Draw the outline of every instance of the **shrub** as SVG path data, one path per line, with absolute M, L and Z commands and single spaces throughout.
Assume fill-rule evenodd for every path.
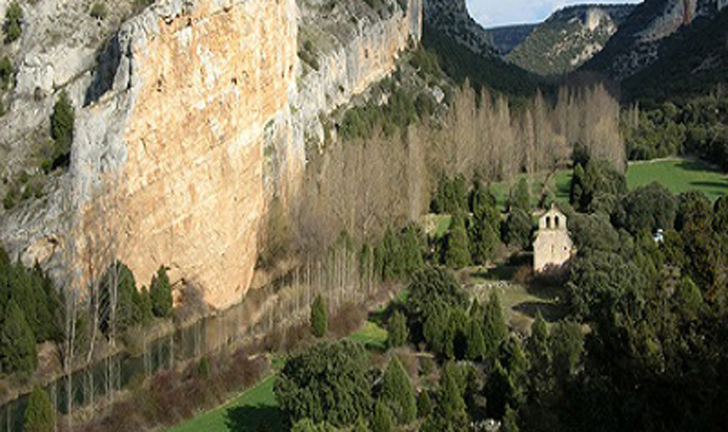
M 4 24 L 5 40 L 6 43 L 11 43 L 20 38 L 22 34 L 22 27 L 23 13 L 22 9 L 17 1 L 13 1 L 7 10 Z
M 53 408 L 48 394 L 36 384 L 33 389 L 28 402 L 28 406 L 25 413 L 23 428 L 23 432 L 50 432 L 55 430 L 55 422 Z
M 423 389 L 418 396 L 417 400 L 417 404 L 418 418 L 425 418 L 432 413 L 432 403 L 429 396 L 427 391 Z
M 445 262 L 448 267 L 455 269 L 460 269 L 469 265 L 471 262 L 468 239 L 468 234 L 466 230 L 463 216 L 459 212 L 452 216 L 452 225 L 451 230 L 447 238 L 447 249 L 445 255 Z
M 324 300 L 320 294 L 315 299 L 311 309 L 311 331 L 314 336 L 318 338 L 321 338 L 325 336 L 328 330 L 327 308 Z
M 100 2 L 96 2 L 93 6 L 90 11 L 90 15 L 94 18 L 100 20 L 105 20 L 108 15 L 108 10 L 105 4 Z

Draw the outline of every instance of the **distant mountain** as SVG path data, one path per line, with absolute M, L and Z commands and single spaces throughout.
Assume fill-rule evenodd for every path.
M 538 26 L 538 24 L 525 24 L 521 25 L 517 25 L 491 28 L 485 30 L 490 38 L 490 44 L 502 55 L 507 55 L 528 38 Z
M 525 69 L 544 76 L 561 75 L 575 70 L 602 50 L 621 25 L 635 9 L 634 5 L 580 5 L 564 8 L 556 12 L 543 23 L 537 26 L 522 43 L 515 47 L 507 56 L 508 60 Z
M 719 86 L 728 84 L 728 7 L 724 9 L 713 17 L 699 17 L 693 24 L 682 29 L 662 43 L 657 53 L 657 59 L 651 64 L 628 78 L 622 82 L 623 91 L 629 99 L 653 99 L 660 100 L 701 95 Z
M 456 81 L 462 82 L 467 78 L 475 88 L 486 86 L 513 95 L 524 95 L 534 93 L 539 82 L 539 78 L 523 69 L 504 60 L 491 44 L 492 39 L 489 33 L 469 15 L 465 0 L 425 0 L 423 5 L 424 21 L 422 42 L 425 47 L 437 53 L 443 70 Z
M 675 49 L 691 50 L 700 48 L 674 42 L 673 36 L 685 29 L 690 34 L 696 28 L 700 29 L 717 16 L 719 11 L 728 7 L 728 0 L 647 0 L 638 5 L 601 52 L 584 65 L 583 69 L 603 73 L 611 78 L 622 81 L 657 62 L 673 49 L 668 47 L 674 45 Z

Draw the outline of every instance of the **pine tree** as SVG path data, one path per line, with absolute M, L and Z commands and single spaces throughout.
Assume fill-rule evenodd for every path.
M 417 400 L 417 404 L 418 418 L 425 418 L 431 414 L 432 410 L 432 403 L 427 391 L 423 389 L 418 396 Z
M 405 316 L 400 311 L 396 311 L 389 320 L 388 325 L 388 345 L 390 348 L 394 348 L 402 346 L 407 342 L 408 336 L 408 330 Z
M 448 267 L 455 269 L 460 269 L 469 265 L 471 261 L 468 242 L 468 237 L 463 217 L 461 213 L 456 213 L 452 219 L 451 231 L 448 236 L 447 244 L 447 248 L 445 256 L 445 262 Z
M 155 316 L 162 318 L 170 318 L 173 313 L 173 301 L 170 282 L 167 273 L 167 269 L 162 265 L 152 279 L 150 286 L 150 295 L 152 303 L 152 309 Z
M 33 389 L 28 402 L 28 406 L 25 413 L 23 428 L 23 432 L 49 432 L 54 431 L 55 421 L 53 408 L 48 394 L 36 384 Z
M 3 30 L 5 31 L 6 43 L 11 43 L 20 38 L 22 31 L 23 12 L 22 9 L 17 1 L 13 1 L 8 8 L 6 13 L 6 17 Z
M 392 413 L 388 407 L 381 401 L 377 401 L 375 405 L 374 414 L 372 418 L 371 425 L 372 432 L 390 432 L 393 427 L 393 417 Z
M 437 396 L 437 407 L 433 414 L 435 416 L 437 424 L 442 424 L 449 425 L 449 430 L 467 430 L 468 420 L 467 407 L 463 397 L 464 389 L 464 378 L 462 372 L 455 363 L 449 362 L 444 366 Z
M 327 310 L 325 302 L 320 293 L 315 299 L 311 311 L 311 331 L 314 336 L 318 338 L 321 338 L 325 336 L 328 330 L 328 325 Z
M 395 420 L 400 424 L 407 424 L 411 422 L 416 418 L 417 412 L 415 393 L 410 379 L 398 358 L 395 355 L 390 361 L 383 377 L 381 400 L 391 411 Z
M 73 140 L 75 115 L 73 106 L 66 92 L 62 91 L 55 105 L 51 119 L 51 135 L 55 143 L 55 149 L 54 160 L 67 159 L 71 151 L 71 147 Z
M 523 177 L 517 184 L 515 188 L 511 192 L 511 196 L 509 208 L 509 211 L 513 211 L 514 209 L 518 209 L 522 210 L 527 213 L 530 212 L 531 207 L 530 200 L 530 195 L 528 181 Z
M 536 316 L 531 328 L 531 336 L 528 340 L 527 347 L 530 361 L 533 367 L 537 371 L 542 371 L 547 369 L 549 361 L 548 334 L 548 328 L 539 310 L 536 315 Z
M 500 432 L 518 432 L 519 430 L 517 422 L 517 412 L 512 409 L 510 405 L 506 406 L 505 414 L 502 421 L 501 426 Z
M 0 368 L 3 373 L 7 373 L 18 372 L 30 374 L 35 370 L 37 364 L 36 345 L 35 337 L 27 321 L 23 312 L 14 299 L 11 299 L 6 307 L 4 319 L 0 333 Z
M 497 357 L 499 348 L 501 344 L 507 337 L 508 333 L 499 299 L 496 293 L 492 293 L 488 302 L 485 306 L 484 324 L 482 329 L 485 343 L 484 358 L 487 362 L 492 363 Z
M 482 211 L 474 215 L 468 234 L 472 258 L 475 263 L 480 264 L 486 264 L 493 256 L 500 240 L 498 232 L 494 229 L 489 220 L 488 212 Z
M 485 341 L 481 327 L 481 323 L 479 319 L 471 319 L 469 324 L 468 335 L 467 355 L 467 359 L 474 361 L 481 359 L 485 350 Z
M 497 419 L 502 419 L 505 414 L 506 406 L 512 401 L 514 393 L 514 387 L 508 371 L 504 368 L 497 359 L 493 371 L 488 378 L 486 389 L 487 405 L 488 415 Z

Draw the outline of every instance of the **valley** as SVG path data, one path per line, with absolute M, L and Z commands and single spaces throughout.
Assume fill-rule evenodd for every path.
M 541 22 L 484 27 L 501 5 L 475 5 L 462 0 L 0 0 L 0 431 L 132 431 L 452 432 L 718 430 L 728 422 L 723 405 L 728 393 L 728 189 L 727 6 L 726 0 L 653 0 L 605 5 L 568 2 L 558 9 L 515 1 L 512 10 Z

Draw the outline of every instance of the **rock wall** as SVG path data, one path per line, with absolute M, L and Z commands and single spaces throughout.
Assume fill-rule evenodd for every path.
M 202 288 L 205 300 L 215 308 L 224 308 L 239 301 L 250 285 L 258 253 L 258 234 L 270 197 L 294 194 L 305 165 L 305 139 L 323 135 L 319 119 L 391 72 L 401 50 L 420 38 L 422 14 L 421 0 L 410 0 L 406 13 L 398 7 L 388 16 L 334 14 L 329 21 L 316 16 L 309 3 L 297 6 L 294 0 L 162 0 L 125 24 L 109 42 L 94 75 L 85 80 L 85 91 L 74 99 L 86 104 L 78 109 L 70 172 L 58 180 L 49 198 L 25 206 L 0 220 L 3 244 L 28 264 L 39 259 L 46 267 L 63 266 L 67 256 L 72 256 L 74 284 L 81 287 L 91 278 L 98 276 L 113 255 L 124 262 L 133 270 L 139 285 L 147 284 L 160 265 L 168 266 L 173 282 L 184 281 Z M 331 43 L 321 46 L 319 71 L 310 70 L 298 58 L 301 28 L 314 28 L 317 21 Z M 361 8 L 365 2 L 337 2 L 335 7 Z M 349 37 L 339 37 L 343 28 Z

